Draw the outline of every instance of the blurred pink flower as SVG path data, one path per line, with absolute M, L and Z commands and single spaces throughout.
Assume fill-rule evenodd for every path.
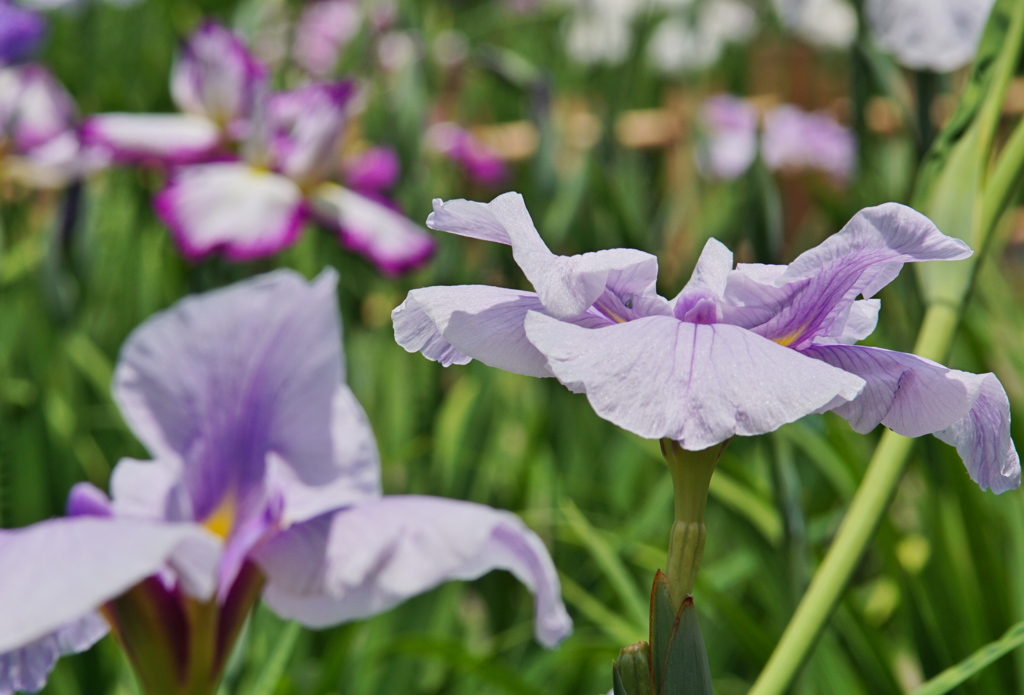
M 785 169 L 816 169 L 826 172 L 838 181 L 847 181 L 856 167 L 856 140 L 851 130 L 843 126 L 827 114 L 807 112 L 793 105 L 783 104 L 766 113 L 761 148 L 762 156 L 768 167 L 774 170 Z
M 701 107 L 699 124 L 703 131 L 704 137 L 697 149 L 697 165 L 706 177 L 731 180 L 740 176 L 750 167 L 757 155 L 757 113 L 752 104 L 741 98 L 727 94 L 718 94 L 707 99 Z
M 362 25 L 362 12 L 356 0 L 321 0 L 306 6 L 299 19 L 295 32 L 295 59 L 312 77 L 323 78 L 330 74 L 336 66 L 341 49 L 356 36 Z
M 494 152 L 472 135 L 470 131 L 460 125 L 450 122 L 442 122 L 432 125 L 425 136 L 428 147 L 457 163 L 471 180 L 482 185 L 493 186 L 503 181 L 507 175 L 506 165 Z

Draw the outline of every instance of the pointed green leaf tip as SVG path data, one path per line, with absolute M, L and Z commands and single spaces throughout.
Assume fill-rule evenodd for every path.
M 650 636 L 651 664 L 652 668 L 651 677 L 655 693 L 662 693 L 667 662 L 668 649 L 675 623 L 677 611 L 671 600 L 670 584 L 666 575 L 659 570 L 656 574 L 652 588 L 650 608 Z
M 668 650 L 667 663 L 664 679 L 664 686 L 658 695 L 713 695 L 710 672 L 705 648 L 698 624 L 692 597 L 687 597 L 680 608 Z
M 614 695 L 655 695 L 652 687 L 650 673 L 649 646 L 647 642 L 642 641 L 633 645 L 623 648 L 613 666 Z
M 671 598 L 671 588 L 668 578 L 659 571 L 656 575 L 652 589 L 650 632 L 650 647 L 653 690 L 658 695 L 712 695 L 711 680 L 705 647 L 698 625 L 692 597 L 687 597 L 676 610 Z

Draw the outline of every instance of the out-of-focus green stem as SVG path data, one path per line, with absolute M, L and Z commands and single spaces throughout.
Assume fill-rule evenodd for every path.
M 1011 136 L 1003 148 L 996 164 L 986 183 L 981 205 L 980 231 L 984 234 L 986 239 L 990 239 L 993 229 L 1007 206 L 1024 173 L 1024 119 L 1020 119 Z M 983 249 L 976 249 L 980 254 Z
M 784 692 L 809 654 L 842 595 L 853 571 L 891 501 L 906 464 L 913 440 L 887 430 L 882 437 L 833 543 L 768 662 L 748 695 L 778 695 Z M 928 309 L 915 346 L 915 353 L 933 360 L 943 360 L 951 345 L 959 322 L 960 307 L 945 303 L 935 303 Z

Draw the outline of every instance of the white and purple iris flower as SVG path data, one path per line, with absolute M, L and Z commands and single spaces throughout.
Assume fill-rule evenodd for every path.
M 900 64 L 911 69 L 950 72 L 969 64 L 974 57 L 995 0 L 866 0 L 865 13 L 878 43 L 893 55 Z
M 707 243 L 690 281 L 672 301 L 656 294 L 657 257 L 637 250 L 614 249 L 566 257 L 551 253 L 540 237 L 519 194 L 507 193 L 487 204 L 458 200 L 435 203 L 429 227 L 468 237 L 508 244 L 536 293 L 480 285 L 415 289 L 393 313 L 396 342 L 446 366 L 475 360 L 530 377 L 554 377 L 574 391 L 584 393 L 599 416 L 645 438 L 671 438 L 688 450 L 703 450 L 734 436 L 766 433 L 809 414 L 830 410 L 847 419 L 856 431 L 866 433 L 879 424 L 910 437 L 931 433 L 956 447 L 973 481 L 998 493 L 1020 484 L 1020 462 L 1010 436 L 1008 399 L 996 376 L 961 372 L 913 355 L 854 344 L 874 331 L 880 306 L 874 294 L 892 280 L 905 262 L 964 259 L 972 252 L 962 241 L 942 235 L 928 219 L 903 205 L 887 204 L 862 210 L 839 232 L 788 265 L 733 264 L 732 252 L 714 239 Z
M 113 394 L 128 424 L 149 451 L 153 461 L 122 460 L 111 475 L 111 496 L 84 482 L 70 492 L 67 517 L 0 532 L 0 694 L 40 689 L 59 655 L 84 650 L 111 630 L 123 644 L 143 684 L 197 683 L 214 688 L 242 622 L 259 595 L 278 614 L 314 628 L 374 615 L 450 579 L 471 579 L 497 568 L 509 570 L 536 594 L 535 635 L 542 644 L 552 646 L 571 631 L 553 564 L 541 540 L 513 514 L 466 502 L 421 496 L 381 497 L 378 452 L 366 416 L 345 383 L 333 273 L 325 273 L 310 284 L 291 271 L 280 271 L 184 301 L 143 323 L 125 342 L 115 374 Z
M 90 117 L 83 125 L 83 138 L 91 144 L 106 147 L 118 162 L 137 164 L 178 164 L 210 160 L 230 151 L 229 146 L 244 140 L 248 131 L 257 99 L 267 88 L 267 71 L 250 53 L 241 39 L 231 31 L 208 20 L 183 45 L 172 69 L 171 92 L 174 102 L 182 112 L 178 114 L 109 113 Z
M 453 122 L 442 122 L 432 125 L 428 130 L 426 136 L 427 145 L 436 152 L 443 155 L 458 165 L 470 180 L 485 186 L 495 186 L 507 178 L 508 172 L 504 163 L 499 156 L 465 128 Z
M 155 202 L 158 214 L 171 229 L 184 253 L 195 260 L 218 250 L 235 261 L 272 254 L 293 243 L 305 221 L 312 219 L 337 232 L 343 245 L 368 257 L 380 271 L 393 276 L 419 266 L 432 255 L 436 243 L 425 230 L 385 203 L 335 183 L 329 178 L 339 165 L 338 152 L 346 121 L 346 106 L 353 90 L 350 82 L 312 84 L 272 96 L 267 105 L 264 125 L 253 128 L 243 148 L 245 160 L 212 162 L 179 167 Z M 362 185 L 374 178 L 387 180 L 389 163 L 379 158 L 363 171 Z
M 75 103 L 65 89 L 44 67 L 34 64 L 0 67 L 0 181 L 10 181 L 33 188 L 56 189 L 66 186 L 73 180 L 107 164 L 104 153 L 84 146 L 79 138 Z

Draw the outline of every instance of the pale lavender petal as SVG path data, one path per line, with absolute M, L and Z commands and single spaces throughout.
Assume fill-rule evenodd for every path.
M 728 277 L 733 268 L 733 254 L 727 247 L 716 239 L 710 238 L 705 244 L 690 279 L 684 287 L 679 296 L 683 296 L 686 292 L 701 291 L 706 292 L 719 299 L 724 296 Z
M 980 393 L 967 416 L 935 434 L 941 440 L 956 447 L 972 479 L 983 489 L 989 488 L 997 494 L 1020 487 L 1021 477 L 1020 460 L 1010 435 L 1010 415 L 1008 398 L 1002 386 L 993 373 L 979 375 L 965 374 L 973 379 L 968 383 Z
M 145 578 L 158 572 L 175 549 L 186 539 L 205 536 L 206 532 L 197 526 L 180 524 L 170 525 L 109 518 L 75 517 L 51 520 L 16 530 L 0 530 L 0 632 L 0 654 L 22 647 L 85 615 Z
M 240 38 L 229 30 L 211 21 L 207 21 L 193 33 L 180 52 L 172 70 L 171 90 L 174 100 L 183 111 L 207 117 L 224 126 L 250 115 L 255 95 L 266 78 L 266 70 L 251 55 Z
M 113 515 L 112 503 L 106 493 L 90 483 L 84 482 L 78 482 L 70 490 L 66 504 L 66 516 L 91 516 L 108 517 Z
M 757 155 L 757 112 L 753 105 L 744 99 L 726 94 L 720 94 L 708 98 L 701 107 L 700 121 L 706 135 L 696 152 L 698 166 L 703 174 L 710 177 L 731 180 L 740 176 L 750 167 Z
M 977 395 L 977 390 L 968 389 L 959 377 L 962 373 L 926 359 L 910 354 L 870 347 L 850 345 L 812 345 L 802 353 L 861 377 L 867 382 L 863 391 L 853 400 L 832 410 L 848 420 L 855 431 L 866 434 L 880 423 L 904 436 L 917 437 L 944 429 L 967 415 Z
M 377 614 L 451 579 L 472 580 L 494 569 L 508 569 L 536 595 L 535 635 L 542 644 L 552 647 L 571 631 L 571 621 L 561 600 L 557 573 L 541 540 L 511 513 L 461 501 L 415 496 L 391 496 L 318 518 L 285 531 L 256 553 L 256 559 L 268 578 L 264 598 L 275 612 L 311 627 L 324 627 Z
M 336 420 L 335 398 L 344 376 L 340 346 L 340 329 L 335 296 L 336 275 L 327 271 L 311 284 L 292 271 L 279 271 L 203 295 L 187 298 L 144 323 L 125 342 L 115 374 L 113 394 L 128 424 L 155 458 L 181 462 L 195 517 L 200 521 L 216 509 L 226 494 L 233 491 L 240 515 L 262 512 L 266 503 L 264 485 L 267 455 L 272 452 L 280 456 L 306 485 L 326 485 L 352 473 L 351 462 L 336 460 L 336 437 L 366 437 L 365 423 Z M 379 494 L 374 485 L 365 491 L 367 495 Z
M 527 339 L 524 329 L 524 321 L 529 310 L 542 311 L 543 307 L 535 293 L 487 286 L 468 285 L 428 287 L 411 291 L 405 301 L 392 312 L 396 342 L 410 352 L 421 352 L 429 359 L 440 362 L 444 366 L 466 363 L 475 358 L 488 365 L 523 375 L 542 377 L 553 376 L 546 365 L 546 359 Z
M 548 314 L 560 318 L 570 318 L 586 312 L 610 287 L 629 305 L 635 296 L 653 295 L 657 277 L 657 260 L 655 256 L 633 249 L 612 249 L 572 256 L 558 256 L 550 252 L 534 226 L 521 195 L 510 191 L 485 204 L 459 200 L 446 202 L 434 200 L 434 212 L 428 217 L 427 224 L 431 228 L 471 237 L 511 244 L 515 260 L 536 290 Z
M 846 318 L 846 323 L 838 336 L 826 338 L 818 338 L 814 341 L 828 344 L 853 344 L 868 337 L 874 330 L 877 324 L 880 308 L 880 299 L 867 299 L 865 300 L 855 300 L 850 307 L 850 311 Z
M 89 117 L 82 125 L 81 135 L 85 144 L 103 148 L 110 152 L 115 161 L 126 163 L 137 163 L 156 161 L 174 164 L 185 164 L 203 161 L 211 157 L 220 143 L 221 134 L 216 123 L 205 116 L 189 114 L 150 114 L 110 113 Z
M 342 384 L 337 388 L 332 404 L 332 420 L 335 466 L 339 472 L 333 481 L 317 484 L 305 483 L 282 458 L 273 452 L 268 455 L 268 488 L 281 497 L 283 506 L 278 522 L 285 527 L 380 494 L 380 460 L 375 438 L 364 410 L 347 385 Z
M 411 270 L 425 263 L 432 255 L 436 245 L 432 236 L 421 226 L 403 215 L 368 197 L 332 183 L 320 185 L 313 193 L 310 202 L 318 217 L 339 232 L 343 245 L 365 256 L 383 273 L 394 276 Z
M 10 695 L 15 692 L 37 692 L 45 686 L 47 678 L 60 656 L 85 651 L 107 634 L 109 628 L 105 620 L 96 613 L 89 613 L 84 617 L 64 625 L 53 632 L 27 645 L 6 653 L 0 653 L 0 695 Z
M 963 259 L 972 253 L 963 241 L 943 235 L 930 220 L 910 208 L 892 202 L 859 211 L 842 230 L 801 255 L 780 274 L 779 267 L 740 266 L 728 277 L 724 322 L 740 325 L 779 343 L 799 349 L 822 337 L 839 337 L 844 333 L 854 299 L 859 295 L 869 298 L 897 275 L 904 262 Z M 774 279 L 766 283 L 766 276 Z
M 815 411 L 837 398 L 852 400 L 864 386 L 863 379 L 801 355 L 736 326 L 684 323 L 670 317 L 655 316 L 597 329 L 584 329 L 531 311 L 526 320 L 526 333 L 532 343 L 548 357 L 548 365 L 558 379 L 572 390 L 584 393 L 599 416 L 645 438 L 673 438 L 688 450 L 702 450 L 736 435 L 763 434 Z
M 974 57 L 994 0 L 867 0 L 865 9 L 868 22 L 879 44 L 894 55 L 900 64 L 911 69 L 950 72 L 967 65 Z
M 158 214 L 171 230 L 182 251 L 188 258 L 195 260 L 220 250 L 233 261 L 248 260 L 274 254 L 292 244 L 298 236 L 305 214 L 303 195 L 298 185 L 286 177 L 253 168 L 246 164 L 235 162 L 218 162 L 184 167 L 178 170 L 170 183 L 156 198 L 154 204 Z

